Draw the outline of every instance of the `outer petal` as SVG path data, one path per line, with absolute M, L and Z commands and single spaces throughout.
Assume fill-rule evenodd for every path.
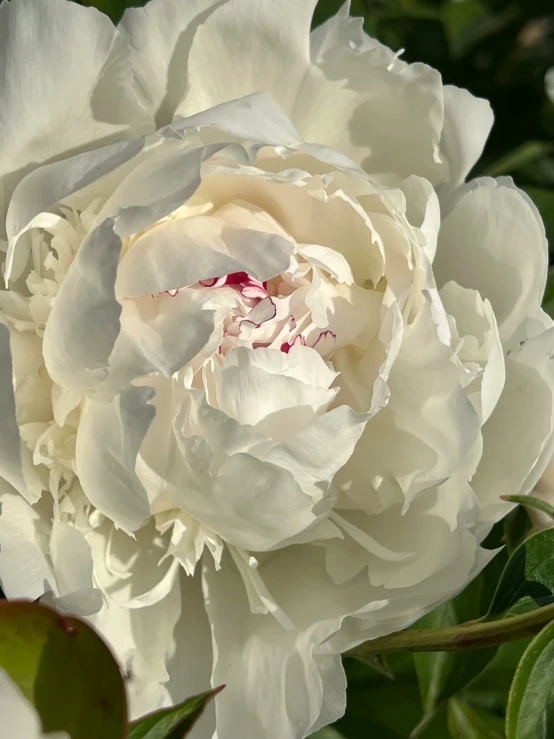
M 276 0 L 254 3 L 248 0 L 229 0 L 221 4 L 195 29 L 194 38 L 187 57 L 181 53 L 175 60 L 175 65 L 188 63 L 188 89 L 183 104 L 176 109 L 177 115 L 190 115 L 227 101 L 260 91 L 269 92 L 289 114 L 309 63 L 309 32 L 316 0 Z M 244 28 L 248 28 L 248 44 L 244 40 Z
M 228 564 L 219 573 L 208 567 L 204 568 L 204 591 L 211 628 L 215 660 L 212 677 L 213 685 L 225 683 L 226 687 L 216 704 L 217 730 L 214 739 L 297 739 L 306 736 L 319 726 L 325 693 L 325 722 L 331 722 L 344 713 L 346 683 L 340 658 L 315 655 L 315 647 L 330 630 L 314 622 L 313 627 L 286 630 L 270 615 L 252 614 L 241 578 Z
M 16 188 L 11 201 L 7 216 L 7 232 L 9 239 L 9 246 L 6 259 L 6 279 L 13 280 L 18 278 L 26 267 L 31 247 L 28 238 L 23 238 L 26 231 L 32 228 L 50 228 L 58 217 L 48 212 L 66 197 L 96 182 L 120 167 L 139 153 L 143 146 L 143 139 L 104 147 L 100 149 L 84 153 L 63 161 L 45 165 L 27 175 Z
M 304 139 L 335 147 L 372 174 L 392 173 L 404 178 L 415 173 L 436 182 L 444 176 L 445 167 L 439 156 L 439 144 L 443 122 L 442 86 L 439 73 L 423 64 L 408 64 L 398 59 L 394 53 L 363 33 L 361 19 L 349 18 L 349 3 L 338 14 L 312 33 L 312 65 L 300 89 L 291 117 Z
M 442 224 L 434 269 L 439 286 L 452 279 L 463 287 L 475 289 L 491 302 L 497 320 L 501 341 L 506 348 L 513 346 L 516 340 L 516 332 L 525 319 L 538 313 L 546 281 L 548 248 L 544 228 L 537 210 L 528 197 L 514 186 L 511 180 L 505 178 L 497 181 L 488 178 L 474 181 L 462 189 Z
M 0 579 L 3 591 L 10 598 L 37 598 L 44 594 L 45 590 L 57 591 L 55 577 L 44 553 L 47 549 L 47 532 L 41 515 L 5 483 L 0 483 L 3 487 L 0 496 L 1 509 L 0 516 Z
M 292 243 L 281 236 L 250 229 L 234 228 L 218 217 L 193 216 L 185 219 L 165 222 L 147 232 L 137 240 L 121 261 L 116 288 L 119 294 L 128 297 L 177 289 L 195 284 L 200 281 L 244 271 L 261 281 L 269 280 L 288 268 L 293 247 Z
M 494 116 L 489 102 L 471 95 L 467 90 L 448 85 L 444 87 L 444 125 L 440 145 L 441 151 L 449 165 L 448 189 L 453 189 L 463 182 L 473 166 L 479 160 L 494 120 Z
M 131 386 L 108 404 L 87 400 L 84 405 L 77 435 L 76 458 L 76 471 L 87 498 L 102 512 L 124 529 L 135 530 L 150 513 L 147 495 L 135 472 L 136 457 L 145 434 L 155 412 L 153 407 L 146 404 L 153 394 L 151 389 Z
M 501 495 L 529 493 L 537 482 L 554 451 L 554 332 L 553 328 L 546 332 L 525 342 L 508 353 L 506 360 L 506 385 L 496 408 L 483 428 L 483 456 L 472 483 L 482 506 L 481 518 L 487 522 L 494 522 L 508 511 L 510 506 L 499 499 Z
M 21 460 L 21 444 L 18 426 L 16 421 L 12 369 L 12 362 L 10 354 L 10 342 L 9 331 L 4 324 L 0 324 L 0 475 L 24 495 L 25 489 Z
M 0 13 L 0 87 L 2 91 L 2 106 L 0 112 L 0 167 L 6 200 L 0 207 L 0 222 L 3 221 L 7 199 L 22 176 L 38 165 L 91 147 L 142 134 L 152 125 L 135 96 L 131 80 L 130 51 L 127 41 L 113 26 L 107 17 L 94 10 L 60 0 L 45 3 L 38 0 L 15 0 L 1 4 Z
M 480 419 L 460 386 L 458 372 L 452 361 L 453 349 L 441 342 L 431 303 L 427 303 L 405 331 L 403 342 L 387 381 L 390 392 L 390 402 L 368 422 L 365 431 L 350 460 L 338 474 L 336 482 L 361 510 L 376 511 L 402 498 L 408 503 L 420 492 L 440 484 L 463 466 L 469 476 L 474 472 L 474 454 L 479 445 Z
M 181 0 L 154 0 L 142 8 L 127 8 L 119 26 L 128 36 L 132 50 L 132 66 L 139 100 L 159 127 L 171 121 L 189 86 L 188 59 L 190 48 L 197 30 L 217 8 L 229 0 L 190 0 L 184 4 Z
M 115 298 L 115 284 L 121 248 L 121 238 L 137 232 L 173 211 L 190 197 L 200 182 L 200 167 L 203 157 L 214 150 L 199 145 L 163 140 L 128 175 L 112 197 L 106 203 L 96 225 L 82 245 L 62 284 L 46 327 L 44 338 L 44 357 L 49 374 L 61 386 L 78 392 L 89 391 L 107 381 L 110 373 L 109 360 L 119 336 L 121 342 L 132 342 L 132 338 L 120 332 L 121 305 Z

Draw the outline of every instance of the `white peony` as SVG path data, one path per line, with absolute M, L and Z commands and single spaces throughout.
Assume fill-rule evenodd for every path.
M 41 729 L 40 719 L 34 707 L 27 699 L 5 671 L 0 668 L 0 714 L 2 718 L 0 722 L 0 739 L 71 739 L 66 731 L 58 732 L 51 732 L 44 734 Z
M 438 73 L 422 64 L 409 65 L 366 35 L 346 7 L 310 36 L 314 0 L 159 0 L 127 12 L 117 30 L 101 13 L 60 0 L 11 0 L 0 5 L 0 164 L 7 291 L 0 293 L 2 356 L 0 574 L 8 597 L 45 597 L 60 608 L 90 617 L 129 669 L 132 713 L 137 715 L 225 682 L 214 712 L 196 728 L 196 739 L 301 739 L 341 715 L 345 706 L 345 678 L 339 653 L 361 642 L 405 627 L 464 587 L 491 557 L 479 544 L 508 507 L 498 496 L 532 490 L 554 449 L 554 329 L 540 307 L 548 263 L 544 230 L 534 205 L 507 179 L 463 182 L 483 147 L 493 119 L 489 105 L 454 87 L 443 87 Z

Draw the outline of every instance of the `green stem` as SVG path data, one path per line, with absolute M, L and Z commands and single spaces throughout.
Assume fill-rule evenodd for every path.
M 408 650 L 418 652 L 458 651 L 488 647 L 512 641 L 538 633 L 545 625 L 554 619 L 554 603 L 521 615 L 490 622 L 474 621 L 454 627 L 432 629 L 406 630 L 363 643 L 346 652 L 344 656 L 361 657 L 369 655 Z

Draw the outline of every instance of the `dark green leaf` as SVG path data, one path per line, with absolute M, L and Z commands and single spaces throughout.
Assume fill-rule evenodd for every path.
M 52 609 L 36 603 L 12 601 L 0 603 L 0 667 L 4 669 L 36 708 L 46 732 L 66 730 L 73 739 L 123 739 L 127 720 L 126 697 L 124 683 L 116 662 L 108 648 L 92 628 L 78 619 L 60 614 Z
M 484 710 L 500 715 L 505 714 L 509 691 L 513 675 L 522 656 L 531 639 L 531 637 L 501 645 L 494 658 L 480 675 L 465 688 L 460 695 L 461 699 L 470 706 L 479 710 Z
M 523 507 L 518 506 L 514 509 L 504 518 L 503 523 L 504 534 L 503 541 L 505 543 L 507 554 L 511 556 L 513 553 L 526 537 L 531 527 L 531 523 L 528 515 L 526 511 Z
M 502 729 L 503 722 L 495 715 L 484 711 L 477 711 L 458 699 L 450 699 L 448 706 L 448 728 L 452 739 L 504 739 L 504 733 Z
M 544 156 L 552 151 L 552 143 L 541 141 L 526 141 L 515 149 L 507 153 L 503 157 L 488 168 L 484 174 L 494 177 L 506 174 L 512 173 Z
M 366 655 L 353 658 L 358 660 L 372 669 L 385 676 L 390 679 L 394 679 L 394 675 L 391 670 L 384 656 L 380 655 Z
M 219 687 L 190 698 L 179 704 L 170 708 L 157 711 L 146 716 L 132 723 L 128 735 L 128 739 L 181 739 L 187 735 L 200 717 L 209 701 L 215 697 L 224 687 Z
M 463 55 L 479 37 L 480 32 L 483 27 L 482 21 L 491 17 L 482 3 L 477 0 L 458 0 L 457 2 L 446 3 L 443 7 L 442 17 L 451 51 L 453 56 L 458 57 Z
M 554 621 L 545 627 L 532 641 L 525 652 L 518 666 L 510 691 L 506 719 L 506 729 L 507 739 L 551 739 L 554 735 L 554 684 L 552 677 L 554 670 Z
M 502 617 L 510 608 L 524 598 L 531 598 L 536 602 L 544 603 L 552 601 L 554 589 L 554 530 L 550 529 L 534 534 L 519 545 L 510 558 L 501 576 L 486 618 L 492 620 Z

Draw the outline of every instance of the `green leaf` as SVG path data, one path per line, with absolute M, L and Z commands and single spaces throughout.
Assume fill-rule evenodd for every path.
M 63 615 L 45 606 L 30 602 L 0 602 L 0 667 L 4 669 L 36 708 L 46 732 L 66 730 L 73 739 L 122 739 L 125 735 L 127 716 L 125 686 L 117 664 L 108 648 L 92 628 L 81 620 Z
M 542 500 L 531 496 L 515 495 L 508 495 L 506 496 L 500 496 L 503 500 L 536 509 L 548 515 L 554 520 L 554 507 Z
M 490 18 L 488 11 L 478 0 L 458 0 L 458 2 L 448 2 L 443 7 L 442 18 L 451 51 L 454 57 L 460 57 L 468 50 L 479 37 L 483 20 Z
M 487 621 L 502 617 L 513 606 L 524 598 L 531 598 L 538 604 L 545 604 L 554 600 L 554 530 L 550 529 L 535 534 L 521 543 L 513 553 L 502 573 L 490 607 L 486 617 Z
M 188 735 L 190 731 L 202 714 L 207 704 L 225 687 L 221 686 L 190 698 L 177 705 L 167 709 L 163 709 L 147 715 L 132 723 L 128 735 L 128 739 L 181 739 Z
M 458 699 L 451 699 L 448 705 L 448 728 L 452 739 L 505 739 L 502 727 L 502 721 L 494 714 L 483 711 L 477 711 Z
M 519 506 L 508 513 L 503 520 L 504 535 L 503 540 L 505 544 L 508 556 L 511 556 L 515 550 L 525 539 L 531 527 L 531 523 L 526 510 L 523 507 Z
M 385 655 L 366 655 L 352 658 L 358 660 L 372 669 L 391 680 L 394 679 L 394 675 L 389 666 L 384 656 Z
M 488 167 L 484 174 L 493 177 L 512 173 L 544 156 L 552 151 L 552 144 L 548 142 L 535 140 L 526 141 L 515 149 L 506 154 L 493 164 Z
M 519 664 L 510 690 L 506 718 L 506 729 L 507 739 L 551 739 L 554 735 L 554 683 L 551 678 L 554 671 L 554 621 L 545 627 L 530 643 Z

